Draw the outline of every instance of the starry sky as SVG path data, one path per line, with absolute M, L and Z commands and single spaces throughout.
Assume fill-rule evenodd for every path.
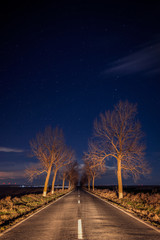
M 46 126 L 50 125 L 54 128 L 58 126 L 63 129 L 66 141 L 76 152 L 77 160 L 81 165 L 83 153 L 88 147 L 88 139 L 92 135 L 94 119 L 107 110 L 112 110 L 114 105 L 121 100 L 127 100 L 132 103 L 137 103 L 138 109 L 138 116 L 145 134 L 146 148 L 146 158 L 152 168 L 152 172 L 149 178 L 141 178 L 137 184 L 160 184 L 159 178 L 160 166 L 160 35 L 160 3 L 156 1 L 150 1 L 143 3 L 136 1 L 92 1 L 85 0 L 67 1 L 29 1 L 10 1 L 0 4 L 0 27 L 1 31 L 0 44 L 0 184 L 16 183 L 21 184 L 28 182 L 24 177 L 25 168 L 37 163 L 36 159 L 29 157 L 29 142 L 39 131 L 43 131 Z M 97 180 L 97 184 L 113 184 L 117 183 L 114 171 L 111 167 L 102 179 Z M 124 184 L 132 184 L 133 180 L 129 179 Z M 40 178 L 37 183 L 41 182 Z

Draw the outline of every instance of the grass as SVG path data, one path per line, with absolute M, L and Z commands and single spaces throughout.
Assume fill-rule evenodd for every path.
M 95 189 L 93 193 L 99 196 L 104 199 L 108 200 L 124 208 L 128 211 L 134 214 L 145 221 L 150 223 L 158 228 L 160 228 L 160 193 L 142 193 L 144 192 L 139 193 L 129 192 L 131 193 L 124 192 L 124 198 L 120 200 L 117 196 L 116 191 L 107 189 Z
M 52 196 L 50 193 L 45 197 L 42 196 L 42 194 L 29 194 L 18 197 L 14 197 L 8 196 L 0 200 L 0 232 L 2 232 L 11 226 L 22 220 L 27 217 L 38 209 L 55 200 L 68 192 L 68 190 L 63 190 L 65 191 L 60 190 L 56 190 L 54 194 Z

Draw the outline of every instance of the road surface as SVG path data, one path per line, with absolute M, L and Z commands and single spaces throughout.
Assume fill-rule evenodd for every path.
M 160 240 L 160 233 L 131 217 L 123 212 L 108 204 L 88 193 L 81 190 L 75 190 L 69 194 L 41 211 L 14 228 L 10 231 L 0 236 L 0 240 L 4 239 L 9 240 L 70 240 L 74 239 L 97 240 L 110 240 L 114 239 L 119 240 L 121 239 L 126 240 L 136 240 L 140 239 L 151 240 Z

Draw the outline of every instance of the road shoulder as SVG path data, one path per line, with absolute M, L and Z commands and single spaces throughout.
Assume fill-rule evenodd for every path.
M 109 201 L 106 199 L 102 198 L 99 196 L 91 192 L 86 189 L 83 189 L 84 191 L 95 197 L 108 204 L 119 210 L 133 218 L 149 227 L 150 228 L 154 229 L 156 232 L 160 233 L 160 229 L 157 228 L 153 226 L 147 222 L 146 222 L 143 220 L 139 218 L 137 218 L 139 217 L 133 214 L 128 212 L 127 209 L 124 208 L 124 207 L 117 204 L 113 202 Z

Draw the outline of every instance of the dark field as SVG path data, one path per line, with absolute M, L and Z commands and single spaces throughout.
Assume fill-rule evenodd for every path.
M 11 186 L 6 186 L 0 185 L 0 199 L 4 198 L 8 196 L 15 197 L 15 196 L 20 197 L 27 194 L 38 194 L 43 193 L 43 187 L 31 187 L 27 186 L 25 187 L 15 186 L 9 185 Z M 51 186 L 49 187 L 48 188 L 48 193 L 51 189 Z M 56 187 L 55 185 L 55 188 L 60 189 L 62 188 L 60 187 Z M 66 190 L 66 187 L 65 188 Z
M 15 196 L 19 197 L 23 195 L 30 194 L 35 194 L 42 193 L 43 191 L 43 187 L 28 187 L 12 186 L 0 186 L 0 199 L 4 198 L 8 196 L 15 197 Z
M 15 196 L 19 197 L 28 194 L 39 194 L 43 192 L 43 187 L 29 187 L 11 186 L 2 186 L 1 184 L 0 189 L 0 199 L 4 198 L 8 196 L 15 197 Z M 160 193 L 160 186 L 156 185 L 158 186 L 152 185 L 154 186 L 138 186 L 134 185 L 136 186 L 124 186 L 124 191 L 128 193 L 134 193 L 132 194 L 143 193 L 150 193 L 148 194 L 155 193 Z M 97 189 L 107 189 L 117 191 L 117 186 L 113 185 L 109 186 L 98 186 L 94 187 Z M 47 190 L 50 191 L 50 188 Z
M 123 190 L 128 193 L 134 193 L 132 194 L 143 193 L 150 193 L 148 194 L 156 193 L 160 193 L 160 185 L 146 185 L 142 186 L 133 185 L 129 186 L 123 186 Z M 95 186 L 96 189 L 107 189 L 117 191 L 118 189 L 118 187 L 114 185 L 107 186 L 103 185 L 105 186 Z

